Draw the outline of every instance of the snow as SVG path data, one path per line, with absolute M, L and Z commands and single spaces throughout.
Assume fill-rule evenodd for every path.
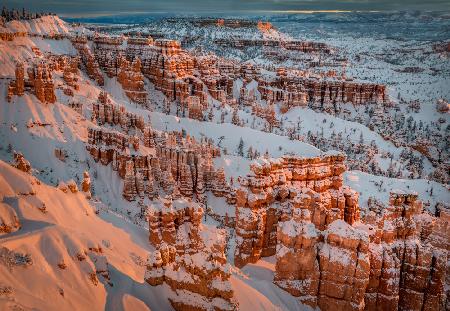
M 214 166 L 219 168 L 223 167 L 225 172 L 225 176 L 229 177 L 233 177 L 234 181 L 237 182 L 237 177 L 241 176 L 245 176 L 250 173 L 250 160 L 238 156 L 230 155 L 223 155 L 214 159 Z
M 151 309 L 141 300 L 135 297 L 128 294 L 124 294 L 122 302 L 123 302 L 123 310 L 126 311 L 151 311 Z
M 0 264 L 1 281 L 15 288 L 15 298 L 23 305 L 39 305 L 47 310 L 76 309 L 101 309 L 105 304 L 109 285 L 101 283 L 94 287 L 88 278 L 88 273 L 105 270 L 105 261 L 94 262 L 87 256 L 81 263 L 75 256 L 86 252 L 94 245 L 102 245 L 102 254 L 107 258 L 109 269 L 114 270 L 136 283 L 143 283 L 143 279 L 145 267 L 136 265 L 130 254 L 144 258 L 148 251 L 133 242 L 129 234 L 115 226 L 98 218 L 93 209 L 82 193 L 64 193 L 51 186 L 37 183 L 35 178 L 17 170 L 0 160 L 0 200 L 14 209 L 21 219 L 22 227 L 19 231 L 0 238 L 1 246 L 18 252 L 30 254 L 34 263 L 25 270 L 9 270 Z M 68 265 L 64 271 L 56 265 L 63 260 Z M 117 285 L 122 282 L 121 278 L 112 278 L 112 282 Z M 45 204 L 46 212 L 44 213 L 38 209 L 41 204 Z M 64 290 L 64 299 L 60 296 L 59 287 Z M 35 195 L 29 194 L 32 187 Z M 0 305 L 7 303 L 0 299 Z M 121 222 L 119 218 L 114 222 Z M 44 288 L 41 284 L 48 284 Z
M 18 217 L 15 211 L 9 205 L 2 203 L 0 203 L 0 228 L 4 226 L 9 227 L 10 227 L 12 231 L 16 231 L 16 222 L 18 222 Z M 0 235 L 5 234 L 5 232 L 0 231 Z
M 393 155 L 395 160 L 399 161 L 400 154 L 405 148 L 401 147 L 397 147 L 390 141 L 385 140 L 381 135 L 361 124 L 345 120 L 337 117 L 314 111 L 308 108 L 303 108 L 297 107 L 284 114 L 285 118 L 294 125 L 299 120 L 301 120 L 302 130 L 302 134 L 306 135 L 309 130 L 323 132 L 324 138 L 331 138 L 332 133 L 342 133 L 344 137 L 348 138 L 350 142 L 358 143 L 358 142 L 362 133 L 364 141 L 368 143 L 374 141 L 379 150 L 379 154 L 388 152 Z M 429 160 L 425 160 L 424 167 L 430 171 L 432 167 L 432 165 Z M 377 158 L 380 162 L 386 160 L 379 158 Z M 333 153 L 334 151 L 328 151 Z
M 267 257 L 260 260 L 255 264 L 248 264 L 242 269 L 242 273 L 235 273 L 231 278 L 232 287 L 239 302 L 240 310 L 313 310 L 309 307 L 302 304 L 295 298 L 274 284 L 273 279 L 275 268 L 275 257 Z
M 46 35 L 63 34 L 67 34 L 71 31 L 71 27 L 57 16 L 45 16 L 36 19 L 28 20 L 23 20 L 19 21 L 15 20 L 7 23 L 6 27 L 9 31 L 13 33 L 19 32 L 24 32 L 35 35 Z
M 170 268 L 166 269 L 165 276 L 167 276 L 169 278 L 178 282 L 194 284 L 195 282 L 196 281 L 192 278 L 191 274 L 186 272 L 183 267 L 181 267 L 177 270 L 174 270 Z
M 368 243 L 368 238 L 364 233 L 364 231 L 360 231 L 343 220 L 342 219 L 338 219 L 334 221 L 328 226 L 328 227 L 326 231 L 326 235 L 330 234 L 334 234 L 346 239 L 363 240 L 364 240 Z
M 299 235 L 300 234 L 306 238 L 314 238 L 318 237 L 318 234 L 314 224 L 310 223 L 299 223 L 293 220 L 288 220 L 290 221 L 283 222 L 281 227 L 281 231 L 286 235 L 290 237 L 295 237 Z
M 228 215 L 230 217 L 234 217 L 235 215 L 235 207 L 234 205 L 230 205 L 226 203 L 226 199 L 222 197 L 217 197 L 209 193 L 207 195 L 208 203 L 208 207 L 212 209 L 213 213 L 222 216 Z
M 41 52 L 46 53 L 50 53 L 58 55 L 67 55 L 76 56 L 77 54 L 76 49 L 72 45 L 69 39 L 63 38 L 65 39 L 58 40 L 46 39 L 39 37 L 30 38 L 35 47 L 39 48 Z
M 441 184 L 433 181 L 418 179 L 411 180 L 407 179 L 398 179 L 372 175 L 358 171 L 349 171 L 344 173 L 344 184 L 350 187 L 359 193 L 359 202 L 362 212 L 366 208 L 369 197 L 373 197 L 382 202 L 388 203 L 391 190 L 402 191 L 406 193 L 415 192 L 428 208 L 432 212 L 433 212 L 437 203 L 442 202 L 450 202 L 450 192 L 448 188 Z M 431 189 L 433 190 L 431 194 Z
M 30 255 L 33 264 L 25 267 L 19 266 L 9 269 L 0 263 L 1 284 L 13 287 L 12 299 L 0 297 L 0 309 L 7 309 L 16 305 L 25 309 L 37 307 L 47 310 L 172 310 L 167 298 L 172 294 L 166 285 L 153 287 L 145 283 L 145 258 L 153 249 L 148 242 L 148 232 L 145 224 L 136 225 L 132 218 L 137 212 L 135 203 L 129 203 L 122 198 L 122 181 L 111 168 L 95 163 L 86 152 L 87 128 L 95 126 L 89 119 L 91 104 L 102 90 L 81 72 L 80 89 L 71 100 L 57 91 L 58 101 L 52 105 L 42 105 L 29 91 L 20 97 L 14 96 L 11 104 L 5 101 L 9 79 L 14 78 L 15 60 L 29 62 L 35 55 L 30 47 L 37 47 L 44 53 L 77 55 L 69 39 L 54 40 L 41 37 L 56 34 L 66 35 L 80 30 L 88 34 L 86 29 L 74 29 L 56 16 L 47 16 L 36 20 L 10 22 L 6 26 L 10 32 L 27 32 L 36 36 L 15 38 L 12 42 L 0 40 L 0 222 L 11 222 L 17 214 L 22 227 L 18 231 L 0 236 L 0 245 L 12 251 Z M 237 186 L 237 176 L 245 176 L 250 173 L 250 164 L 261 167 L 273 159 L 253 161 L 237 155 L 236 150 L 241 138 L 244 142 L 244 151 L 250 147 L 262 154 L 268 151 L 271 157 L 276 158 L 288 153 L 303 157 L 336 154 L 335 150 L 323 152 L 308 143 L 290 139 L 282 133 L 267 133 L 246 124 L 242 127 L 228 123 L 204 122 L 164 114 L 155 107 L 162 100 L 161 93 L 155 91 L 146 79 L 146 85 L 153 101 L 154 111 L 149 111 L 130 103 L 116 80 L 106 78 L 105 90 L 110 93 L 113 103 L 119 104 L 151 121 L 153 127 L 159 130 L 185 130 L 197 139 L 209 137 L 222 148 L 222 155 L 214 159 L 215 168 L 223 167 L 228 181 L 232 176 Z M 440 66 L 446 70 L 434 77 L 428 69 L 416 76 L 395 71 L 395 67 L 378 60 L 372 55 L 353 68 L 349 68 L 349 73 L 359 79 L 383 82 L 389 77 L 393 82 L 389 90 L 394 98 L 399 91 L 406 100 L 418 98 L 424 101 L 421 112 L 413 115 L 416 120 L 433 121 L 442 116 L 435 111 L 435 98 L 449 96 L 446 60 L 426 59 L 426 66 Z M 240 270 L 230 264 L 225 269 L 234 271 L 230 281 L 241 310 L 305 310 L 309 308 L 273 283 L 275 257 L 262 259 Z M 372 175 L 358 171 L 349 171 L 344 174 L 344 184 L 358 191 L 361 210 L 365 212 L 370 196 L 387 204 L 391 190 L 405 193 L 416 192 L 431 212 L 438 202 L 450 202 L 449 186 L 423 179 L 398 179 Z M 365 141 L 374 140 L 381 151 L 373 158 L 385 169 L 389 164 L 380 154 L 389 151 L 397 163 L 402 150 L 361 124 L 305 108 L 296 108 L 283 115 L 285 124 L 295 124 L 301 119 L 302 134 L 323 130 L 325 137 L 330 138 L 333 132 L 347 134 L 351 142 L 358 142 L 361 132 Z M 390 40 L 353 39 L 343 36 L 329 41 L 336 46 L 349 49 L 352 56 L 371 48 L 377 51 L 404 45 Z M 72 180 L 79 185 L 85 170 L 90 171 L 94 198 L 88 201 L 82 193 L 64 192 L 53 186 L 67 184 Z M 226 239 L 226 231 L 217 229 L 218 222 L 208 219 L 201 224 L 201 234 L 208 250 L 213 244 Z M 235 217 L 235 207 L 227 204 L 225 199 L 207 193 L 208 205 L 216 215 Z M 338 220 L 330 225 L 329 231 L 344 236 L 366 236 L 359 231 L 370 232 L 370 228 L 357 224 L 355 229 Z M 33 167 L 33 176 L 21 172 L 9 165 L 11 153 L 8 149 L 21 151 Z M 310 237 L 318 236 L 313 226 L 304 226 L 286 221 L 282 228 L 284 233 L 294 237 L 299 231 Z M 184 259 L 206 270 L 214 269 L 213 264 L 205 264 L 200 254 L 195 254 Z M 237 242 L 233 230 L 228 230 L 231 237 L 227 256 L 229 263 L 233 264 L 232 256 Z M 205 41 L 227 36 L 236 30 L 215 29 Z M 84 103 L 83 116 L 66 106 L 70 100 Z M 194 282 L 184 270 L 169 272 L 172 277 L 189 282 Z M 55 147 L 68 151 L 66 162 L 62 162 L 54 156 Z M 165 24 L 161 29 L 170 31 L 169 36 L 188 34 L 186 27 L 178 32 Z M 201 302 L 200 298 L 178 291 L 179 298 Z M 233 93 L 237 99 L 243 81 L 234 81 Z M 174 209 L 178 210 L 186 207 L 186 201 L 178 200 L 173 203 Z M 250 31 L 242 33 L 244 37 L 260 38 L 261 34 Z M 99 283 L 96 287 L 89 278 L 90 273 L 98 274 Z M 238 116 L 252 120 L 251 114 L 241 109 Z M 269 35 L 275 38 L 289 36 L 273 30 Z M 345 262 L 349 255 L 343 251 L 335 256 Z M 26 128 L 29 121 L 49 125 Z M 55 84 L 62 83 L 61 73 L 54 73 Z M 240 214 L 244 219 L 255 216 L 246 210 Z M 257 81 L 247 84 L 247 89 L 256 89 Z M 99 273 L 109 271 L 109 282 Z M 426 159 L 425 170 L 431 170 L 431 163 Z M 214 287 L 223 289 L 224 283 L 216 282 Z M 242 58 L 244 53 L 236 52 L 233 57 Z M 62 262 L 68 266 L 64 270 L 57 266 Z M 216 299 L 213 304 L 223 305 L 224 301 Z M 250 200 L 258 200 L 258 195 L 251 194 Z M 280 246 L 278 255 L 288 250 Z M 161 208 L 161 202 L 155 202 L 155 208 Z M 179 233 L 186 233 L 189 227 Z
M 291 141 L 286 136 L 282 136 L 270 133 L 266 133 L 249 128 L 236 126 L 236 125 L 226 123 L 222 124 L 218 124 L 210 122 L 199 121 L 186 118 L 182 118 L 165 115 L 154 111 L 151 116 L 151 121 L 155 128 L 162 130 L 166 129 L 180 131 L 184 129 L 196 138 L 206 137 L 211 138 L 217 143 L 220 137 L 225 133 L 227 134 L 222 141 L 222 146 L 227 148 L 230 152 L 236 150 L 240 139 L 242 138 L 246 147 L 249 143 L 261 153 L 267 151 L 276 158 L 287 152 L 291 152 L 300 155 L 312 157 L 321 153 L 318 149 L 308 144 L 297 141 Z M 283 152 L 278 149 L 279 145 L 283 145 Z

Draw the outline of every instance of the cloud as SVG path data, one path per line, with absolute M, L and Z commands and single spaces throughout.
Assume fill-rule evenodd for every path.
M 62 14 L 79 14 L 83 13 L 88 14 L 118 14 L 126 12 L 172 12 L 176 13 L 189 12 L 224 12 L 229 13 L 233 12 L 284 11 L 307 10 L 379 10 L 383 11 L 392 10 L 450 10 L 450 1 L 446 0 L 130 0 L 126 1 L 118 0 L 81 0 L 77 1 L 71 0 L 66 1 L 62 0 L 4 0 L 3 2 L 6 6 L 19 8 L 24 7 L 36 11 L 50 11 Z

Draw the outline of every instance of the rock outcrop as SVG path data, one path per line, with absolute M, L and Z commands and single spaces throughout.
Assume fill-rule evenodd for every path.
M 137 185 L 140 181 L 137 180 L 137 176 L 138 177 L 134 171 L 134 163 L 131 161 L 127 161 L 125 167 L 124 185 L 123 190 L 123 196 L 126 200 L 131 201 L 135 199 L 138 194 L 138 190 Z
M 399 192 L 393 192 L 390 197 L 389 206 L 381 211 L 380 215 L 367 220 L 370 225 L 370 280 L 365 294 L 366 310 L 390 309 L 417 310 L 444 310 L 446 297 L 445 289 L 448 258 L 450 229 L 448 210 L 443 210 L 438 218 L 423 212 L 422 203 L 417 199 L 417 195 Z
M 322 157 L 310 158 L 284 157 L 280 159 L 261 159 L 252 163 L 250 174 L 240 180 L 241 187 L 237 189 L 236 201 L 236 239 L 235 264 L 239 266 L 256 262 L 260 257 L 276 255 L 276 268 L 274 283 L 299 299 L 303 303 L 326 310 L 444 310 L 446 306 L 446 282 L 450 229 L 448 208 L 440 207 L 438 217 L 423 212 L 422 203 L 417 199 L 417 195 L 398 192 L 391 192 L 389 207 L 367 213 L 364 219 L 360 219 L 357 193 L 342 186 L 342 174 L 345 169 L 343 155 L 331 154 Z
M 93 103 L 93 112 L 92 116 L 96 121 L 99 125 L 107 124 L 120 126 L 123 131 L 128 132 L 131 130 L 144 130 L 145 123 L 143 117 L 133 113 L 126 111 L 125 107 L 117 105 L 112 103 L 108 96 L 107 92 L 100 92 L 97 103 Z
M 147 94 L 144 88 L 144 77 L 141 71 L 141 63 L 140 58 L 136 57 L 131 64 L 124 58 L 120 59 L 119 72 L 117 78 L 118 81 L 122 86 L 128 98 L 132 101 L 143 105 L 147 105 Z
M 169 294 L 169 301 L 175 310 L 237 310 L 237 305 L 233 298 L 233 292 L 230 281 L 231 269 L 230 265 L 226 263 L 225 253 L 225 232 L 220 229 L 212 228 L 202 224 L 203 208 L 196 203 L 180 200 L 173 201 L 169 198 L 154 203 L 148 209 L 149 228 L 150 234 L 150 243 L 157 249 L 148 258 L 145 280 L 152 286 L 167 284 L 171 290 Z
M 18 152 L 14 152 L 14 167 L 26 173 L 31 174 L 32 170 L 30 162 L 27 160 L 25 158 L 22 153 Z
M 312 202 L 310 208 L 312 223 L 320 230 L 324 230 L 328 224 L 337 219 L 343 219 L 352 225 L 359 217 L 357 199 L 357 193 L 342 186 L 342 174 L 345 170 L 344 157 L 341 153 L 322 157 L 308 158 L 284 157 L 280 159 L 275 159 L 254 161 L 251 166 L 252 173 L 246 177 L 239 180 L 242 186 L 236 190 L 236 227 L 237 243 L 235 257 L 235 263 L 238 267 L 250 262 L 255 262 L 262 256 L 270 256 L 275 254 L 277 242 L 277 224 L 284 217 L 291 214 L 297 196 L 303 188 L 309 189 Z
M 188 95 L 195 95 L 205 97 L 201 83 L 193 76 L 194 64 L 194 58 L 190 56 L 187 52 L 181 49 L 181 44 L 177 41 L 160 39 L 153 41 L 153 38 L 130 38 L 124 47 L 122 38 L 118 37 L 109 37 L 103 36 L 94 38 L 94 52 L 95 58 L 99 65 L 109 77 L 118 76 L 120 82 L 124 87 L 126 93 L 132 100 L 139 101 L 143 101 L 143 86 L 140 71 L 155 85 L 155 88 L 163 92 L 171 101 L 176 100 L 180 103 L 185 103 Z M 124 58 L 133 63 L 129 68 L 124 68 Z M 140 58 L 141 64 L 135 59 Z
M 21 225 L 18 218 L 17 214 L 13 208 L 7 204 L 0 202 L 0 236 L 4 234 L 8 234 L 9 233 L 14 232 L 20 229 Z
M 154 42 L 154 46 L 148 46 L 145 56 L 142 57 L 143 72 L 155 86 L 159 90 L 163 92 L 171 101 L 176 100 L 184 102 L 189 95 L 198 95 L 196 94 L 189 94 L 189 85 L 195 82 L 193 76 L 194 64 L 194 60 L 189 54 L 182 50 L 179 42 L 170 40 L 159 39 Z M 192 77 L 191 79 L 183 80 L 188 77 Z M 196 89 L 195 83 L 193 89 Z
M 360 105 L 372 103 L 380 105 L 386 105 L 389 101 L 385 86 L 376 84 L 360 83 L 348 81 L 338 80 L 317 79 L 278 72 L 277 77 L 271 81 L 264 79 L 259 79 L 258 90 L 261 94 L 261 98 L 271 102 L 282 102 L 284 112 L 293 107 L 308 105 L 313 108 L 332 113 L 340 110 L 340 104 L 349 103 L 356 105 Z
M 444 114 L 448 112 L 450 109 L 450 104 L 446 101 L 443 99 L 439 99 L 436 104 L 436 110 L 440 113 Z
M 325 43 L 308 41 L 288 40 L 263 39 L 259 39 L 229 38 L 221 38 L 213 41 L 217 46 L 231 47 L 238 49 L 245 49 L 251 47 L 262 47 L 267 48 L 267 47 L 284 50 L 296 51 L 306 53 L 319 53 L 328 54 L 332 53 L 333 49 Z M 270 23 L 262 23 L 258 23 L 258 29 L 261 24 L 263 32 L 266 32 L 271 29 Z
M 13 95 L 21 96 L 24 95 L 25 87 L 25 74 L 24 67 L 23 63 L 19 62 L 16 64 L 15 75 L 15 80 L 12 81 L 9 85 L 7 98 L 8 102 L 10 102 Z
M 317 230 L 315 225 L 311 221 L 311 216 L 308 206 L 311 201 L 310 197 L 304 192 L 300 204 L 294 208 L 293 216 L 290 220 L 279 223 L 276 270 L 274 283 L 300 299 L 300 301 L 313 307 L 319 306 L 323 310 L 364 310 L 364 295 L 369 279 L 370 264 L 368 247 L 369 243 L 368 235 L 364 232 L 356 229 L 341 219 L 335 220 L 323 231 Z
M 209 96 L 223 104 L 233 97 L 234 80 L 241 78 L 246 83 L 253 80 L 257 81 L 258 99 L 266 100 L 269 105 L 279 102 L 282 113 L 294 107 L 309 105 L 313 108 L 333 113 L 339 111 L 341 104 L 350 103 L 357 105 L 373 103 L 385 106 L 389 101 L 385 85 L 361 83 L 339 79 L 310 76 L 306 74 L 301 75 L 279 68 L 275 77 L 263 75 L 260 67 L 247 63 L 241 64 L 212 55 L 199 55 L 183 50 L 179 42 L 165 39 L 154 40 L 150 37 L 130 37 L 125 43 L 122 37 L 97 36 L 93 38 L 94 48 L 93 57 L 85 37 L 72 37 L 72 42 L 79 52 L 90 77 L 96 79 L 99 84 L 103 83 L 97 67 L 101 67 L 108 77 L 117 76 L 127 95 L 133 101 L 141 103 L 146 101 L 146 94 L 143 87 L 143 75 L 153 83 L 156 89 L 164 93 L 169 104 L 175 101 L 177 105 L 177 114 L 188 115 L 193 119 L 203 120 L 203 111 L 208 110 Z M 333 49 L 322 43 L 298 41 L 227 39 L 222 43 L 220 38 L 217 44 L 244 46 L 261 46 L 291 52 L 316 53 L 331 53 Z M 242 93 L 240 99 L 241 103 L 253 106 L 254 100 Z M 261 22 L 254 25 L 261 28 L 264 32 L 271 31 L 271 24 Z M 273 123 L 270 119 L 270 111 L 258 110 L 257 114 Z
M 90 176 L 88 171 L 85 171 L 83 174 L 83 178 L 81 186 L 81 189 L 85 194 L 88 199 L 90 199 L 92 195 L 91 192 L 91 183 Z
M 72 37 L 71 41 L 73 45 L 77 50 L 86 69 L 86 71 L 89 77 L 97 82 L 98 85 L 103 86 L 104 84 L 104 78 L 99 68 L 99 65 L 88 45 L 88 41 L 86 37 L 81 36 L 77 36 L 73 38 Z
M 24 69 L 24 63 L 16 63 L 15 78 L 10 84 L 8 88 L 7 100 L 10 101 L 13 95 L 23 96 L 25 89 L 31 90 L 42 103 L 53 103 L 57 100 L 54 91 L 54 85 L 52 77 L 52 70 L 50 65 L 43 61 L 33 63 L 27 70 L 28 76 L 28 80 L 25 80 Z
M 95 59 L 98 63 L 100 67 L 106 74 L 110 78 L 117 76 L 120 66 L 121 61 L 125 56 L 125 52 L 122 45 L 123 43 L 123 38 L 115 36 L 98 36 L 93 39 L 94 45 L 94 53 Z
M 34 64 L 33 63 L 33 67 L 28 68 L 28 76 L 30 87 L 34 89 L 34 93 L 39 100 L 43 103 L 53 103 L 57 100 L 54 91 L 54 86 L 51 69 L 49 67 L 45 62 L 39 62 Z
M 201 121 L 203 121 L 203 114 L 204 108 L 198 96 L 190 96 L 187 98 L 187 102 L 188 114 L 189 118 L 194 119 Z
M 102 128 L 89 128 L 86 148 L 96 162 L 100 161 L 104 165 L 112 164 L 112 169 L 118 171 L 119 176 L 125 181 L 124 196 L 129 201 L 135 200 L 137 195 L 146 194 L 154 198 L 156 187 L 171 195 L 175 188 L 185 197 L 194 198 L 203 203 L 205 190 L 212 190 L 215 195 L 226 197 L 229 202 L 234 202 L 235 196 L 234 189 L 228 184 L 223 170 L 216 170 L 212 163 L 212 159 L 220 155 L 220 149 L 216 147 L 209 141 L 204 140 L 197 142 L 193 137 L 185 136 L 179 132 L 166 133 L 153 130 L 140 116 L 127 112 L 124 108 L 111 103 L 106 93 L 102 92 L 99 96 L 98 102 L 93 104 L 93 118 L 100 125 L 107 123 L 114 126 L 120 126 L 121 130 L 129 134 Z M 135 188 L 143 187 L 143 192 Z

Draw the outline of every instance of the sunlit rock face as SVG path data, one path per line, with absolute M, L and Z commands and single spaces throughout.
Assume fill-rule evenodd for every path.
M 386 309 L 425 310 L 436 310 L 445 309 L 445 283 L 449 244 L 448 239 L 449 234 L 448 209 L 441 209 L 439 217 L 435 217 L 423 211 L 422 202 L 418 200 L 417 195 L 398 192 L 391 193 L 389 206 L 380 213 L 379 217 L 371 220 L 370 251 L 370 281 L 366 291 L 366 308 L 370 310 L 377 310 L 381 307 Z M 445 234 L 447 238 L 443 238 Z
M 200 223 L 204 212 L 202 207 L 196 203 L 180 199 L 174 200 L 167 198 L 148 207 L 150 242 L 156 249 L 148 258 L 145 279 L 152 286 L 167 284 L 171 290 L 169 300 L 175 310 L 237 310 L 237 305 L 233 298 L 233 292 L 230 281 L 231 272 L 230 265 L 226 263 L 225 250 L 225 233 L 222 229 L 211 228 Z
M 324 230 L 328 224 L 337 219 L 344 219 L 351 224 L 359 218 L 356 192 L 342 186 L 342 174 L 345 170 L 344 157 L 341 153 L 322 157 L 308 158 L 284 157 L 280 159 L 259 160 L 252 163 L 251 167 L 252 173 L 239 181 L 242 187 L 237 190 L 236 231 L 238 241 L 235 256 L 236 265 L 241 266 L 249 262 L 255 262 L 262 256 L 270 256 L 275 254 L 277 242 L 277 223 L 292 214 L 293 207 L 300 199 L 299 195 L 307 191 L 312 199 L 309 207 L 312 221 L 319 230 Z
M 144 77 L 141 71 L 141 61 L 137 56 L 131 63 L 124 58 L 120 62 L 119 72 L 117 78 L 119 82 L 124 90 L 127 97 L 132 101 L 137 103 L 146 105 L 147 101 L 147 93 L 144 88 Z
M 274 283 L 300 299 L 303 303 L 326 310 L 330 309 L 347 310 L 424 310 L 445 310 L 445 284 L 448 247 L 448 238 L 442 238 L 449 233 L 448 210 L 443 208 L 438 218 L 422 212 L 422 203 L 417 199 L 417 195 L 398 193 L 391 193 L 390 205 L 376 218 L 370 217 L 352 225 L 340 219 L 334 221 L 324 230 L 318 230 L 311 220 L 311 215 L 308 209 L 311 201 L 309 194 L 303 194 L 290 219 L 278 224 L 277 262 Z
M 360 219 L 357 192 L 342 186 L 342 174 L 345 170 L 343 155 L 335 154 L 313 158 L 299 158 L 287 157 L 255 161 L 251 165 L 251 174 L 240 180 L 241 186 L 237 191 L 236 216 L 236 240 L 235 263 L 238 267 L 255 262 L 262 257 L 276 255 L 276 270 L 273 282 L 306 304 L 323 309 L 354 310 L 404 309 L 413 310 L 438 310 L 444 308 L 446 268 L 449 240 L 443 237 L 449 232 L 448 208 L 442 207 L 438 218 L 423 211 L 422 204 L 415 194 L 391 192 L 389 206 L 377 213 L 370 212 L 364 219 Z
M 183 137 L 181 132 L 166 133 L 154 130 L 142 117 L 128 111 L 123 107 L 112 103 L 106 92 L 100 92 L 97 102 L 93 104 L 92 120 L 100 126 L 88 128 L 88 139 L 86 148 L 95 161 L 105 165 L 111 164 L 113 170 L 117 171 L 119 176 L 124 180 L 123 196 L 126 200 L 131 201 L 147 196 L 152 200 L 159 189 L 168 194 L 177 191 L 185 198 L 194 198 L 200 202 L 205 202 L 205 190 L 211 190 L 213 194 L 219 197 L 225 197 L 227 201 L 233 203 L 235 196 L 234 188 L 226 180 L 224 170 L 215 168 L 213 164 L 213 158 L 220 156 L 220 150 L 210 142 L 203 140 L 199 142 L 191 136 Z M 104 125 L 115 126 L 122 131 L 107 129 Z
M 16 62 L 15 79 L 9 83 L 7 91 L 7 101 L 11 102 L 13 95 L 19 96 L 23 96 L 26 91 L 35 95 L 40 102 L 44 104 L 51 104 L 56 102 L 55 87 L 52 74 L 56 71 L 62 73 L 64 83 L 63 90 L 66 95 L 73 96 L 73 90 L 79 90 L 78 82 L 79 70 L 78 68 L 80 61 L 78 57 L 62 55 L 56 55 L 48 53 L 43 57 L 38 47 L 31 50 L 40 58 L 33 59 L 31 62 Z M 26 68 L 27 78 L 25 75 L 25 66 Z
M 14 167 L 26 173 L 31 174 L 32 172 L 32 168 L 30 162 L 26 159 L 25 158 L 22 153 L 18 152 L 14 152 Z
M 16 65 L 15 74 L 15 80 L 12 81 L 9 85 L 8 89 L 7 98 L 8 102 L 10 102 L 13 95 L 21 96 L 24 94 L 25 86 L 24 66 L 22 62 L 18 62 Z
M 53 103 L 56 101 L 56 97 L 54 93 L 54 86 L 52 78 L 52 74 L 47 64 L 43 63 L 36 63 L 33 67 L 28 69 L 29 82 L 34 89 L 34 93 L 39 100 L 44 103 Z
M 324 310 L 334 309 L 343 310 L 364 310 L 364 293 L 369 280 L 369 269 L 370 269 L 367 233 L 357 230 L 341 219 L 333 221 L 326 230 L 320 231 L 311 223 L 309 211 L 303 205 L 294 210 L 294 215 L 291 220 L 280 223 L 278 237 L 276 273 L 274 283 L 299 298 L 302 302 L 314 307 L 318 306 Z
M 26 87 L 38 98 L 41 103 L 53 103 L 57 100 L 54 91 L 54 85 L 52 77 L 52 70 L 48 63 L 44 61 L 32 63 L 27 72 L 29 78 L 25 81 L 24 64 L 22 63 L 17 63 L 15 73 L 15 79 L 10 84 L 8 88 L 7 98 L 10 102 L 13 95 L 22 96 L 24 93 Z
M 155 88 L 161 91 L 167 96 L 169 100 L 175 100 L 184 101 L 190 95 L 198 95 L 196 94 L 189 94 L 189 82 L 182 80 L 193 75 L 194 65 L 194 58 L 182 49 L 180 43 L 176 41 L 170 40 L 157 39 L 154 43 L 150 42 L 143 47 L 142 52 L 134 52 L 140 56 L 142 63 L 142 72 L 155 86 Z M 133 53 L 129 52 L 127 57 L 131 57 Z M 132 46 L 133 51 L 137 50 Z
M 370 264 L 368 247 L 369 241 L 367 233 L 352 227 L 359 219 L 358 194 L 352 190 L 342 186 L 342 174 L 345 170 L 343 154 L 334 154 L 321 157 L 309 158 L 284 157 L 280 159 L 259 160 L 251 164 L 252 173 L 240 181 L 242 186 L 237 191 L 236 225 L 237 243 L 235 255 L 235 265 L 240 266 L 250 262 L 256 262 L 260 257 L 276 255 L 276 271 L 274 280 L 276 284 L 312 307 L 318 306 L 323 309 L 360 310 L 364 308 L 364 295 L 369 279 Z
M 336 80 L 316 79 L 288 74 L 284 71 L 279 70 L 276 77 L 270 80 L 262 79 L 259 81 L 258 90 L 261 94 L 262 99 L 272 102 L 281 101 L 283 104 L 282 111 L 287 111 L 291 108 L 299 106 L 306 106 L 307 104 L 313 108 L 332 113 L 340 110 L 340 106 L 346 103 L 350 103 L 354 105 L 362 105 L 372 103 L 379 105 L 388 105 L 389 99 L 385 85 L 365 83 L 359 83 L 350 81 Z
M 98 62 L 95 57 L 88 44 L 87 38 L 82 36 L 76 36 L 71 39 L 72 44 L 77 51 L 81 58 L 82 62 L 85 67 L 87 75 L 92 79 L 96 81 L 98 85 L 103 86 L 104 84 L 104 78 L 100 69 Z

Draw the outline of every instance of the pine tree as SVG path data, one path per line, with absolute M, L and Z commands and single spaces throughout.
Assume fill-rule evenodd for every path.
M 253 159 L 253 149 L 251 145 L 247 151 L 247 158 L 251 159 L 252 161 Z
M 243 150 L 244 146 L 244 142 L 241 136 L 238 147 L 238 155 L 243 157 L 244 155 L 244 150 L 243 152 L 244 148 Z
M 233 112 L 232 118 L 232 122 L 234 125 L 238 125 L 240 124 L 240 120 L 238 115 L 238 111 L 236 108 Z
M 213 115 L 214 117 L 212 107 L 209 111 L 208 116 L 208 120 L 211 121 L 213 120 Z

